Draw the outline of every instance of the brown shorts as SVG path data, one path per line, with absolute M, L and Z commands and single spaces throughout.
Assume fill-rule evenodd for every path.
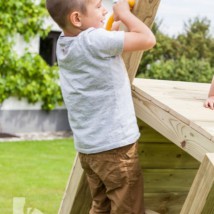
M 89 213 L 94 214 L 144 214 L 143 187 L 143 181 L 141 172 L 141 168 L 139 162 L 137 150 L 137 143 L 100 153 L 92 154 L 88 154 L 90 155 L 80 153 L 79 155 L 82 167 L 86 173 L 92 197 L 92 205 L 91 209 Z

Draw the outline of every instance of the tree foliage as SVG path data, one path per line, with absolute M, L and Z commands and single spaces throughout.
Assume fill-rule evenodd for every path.
M 153 28 L 157 39 L 157 45 L 151 50 L 145 53 L 142 59 L 138 72 L 139 76 L 146 78 L 164 79 L 173 80 L 187 81 L 198 82 L 210 82 L 214 73 L 214 39 L 209 32 L 210 28 L 210 21 L 206 18 L 199 18 L 197 17 L 184 23 L 184 32 L 176 36 L 171 37 L 163 33 L 158 29 L 160 25 L 156 23 Z
M 29 53 L 27 49 L 23 56 L 18 56 L 16 52 L 12 50 L 16 40 L 17 33 L 18 34 L 22 35 L 25 41 L 29 42 L 31 38 L 36 36 L 45 37 L 51 28 L 43 29 L 44 18 L 47 16 L 47 12 L 44 6 L 44 1 L 25 0 L 13 1 L 15 0 L 0 1 L 0 96 L 0 103 L 1 103 L 10 96 L 14 96 L 20 98 L 26 97 L 31 104 L 42 100 L 43 105 L 43 109 L 50 110 L 54 108 L 56 104 L 62 102 L 62 99 L 59 87 L 57 83 L 58 77 L 57 66 L 51 67 L 37 54 Z

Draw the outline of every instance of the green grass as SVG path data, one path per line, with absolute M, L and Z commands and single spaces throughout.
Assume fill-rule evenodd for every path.
M 59 139 L 61 140 L 41 141 L 33 141 L 11 142 L 0 143 L 0 214 L 13 214 L 13 197 L 24 197 L 26 201 L 25 204 L 25 214 L 27 214 L 27 208 L 35 208 L 45 214 L 57 214 L 72 166 L 73 161 L 76 153 L 74 148 L 72 139 Z

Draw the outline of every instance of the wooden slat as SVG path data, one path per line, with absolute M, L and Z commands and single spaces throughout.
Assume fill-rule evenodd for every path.
M 172 143 L 141 143 L 140 141 L 139 146 L 139 156 L 141 164 L 141 165 L 144 169 L 198 169 L 199 167 L 199 162 L 187 153 Z M 185 170 L 184 171 L 185 174 Z
M 206 154 L 206 155 L 203 160 L 198 172 L 195 178 L 192 186 L 187 198 L 181 211 L 181 214 L 210 214 L 214 213 L 214 202 L 213 204 L 214 196 L 214 153 L 212 154 Z
M 196 169 L 188 169 L 184 170 L 180 169 L 144 169 L 143 172 L 144 176 L 144 180 L 145 192 L 148 193 L 152 193 L 181 192 L 188 192 L 190 188 L 197 171 Z
M 178 119 L 150 101 L 145 99 L 137 94 L 133 93 L 133 98 L 137 117 L 138 117 L 170 140 L 185 151 L 189 153 L 193 157 L 201 162 L 206 153 L 210 152 L 214 152 L 214 143 L 198 132 Z
M 91 207 L 92 200 L 88 183 L 84 172 L 79 182 L 79 187 L 77 193 L 74 195 L 76 195 L 75 199 L 71 208 L 71 210 L 69 214 L 88 214 Z
M 63 199 L 61 203 L 60 210 L 59 208 L 58 214 L 69 214 L 76 198 L 76 196 L 78 192 L 81 187 L 82 182 L 79 181 L 84 180 L 85 180 L 85 178 L 78 156 L 78 154 L 77 154 L 74 161 L 73 167 L 70 174 L 67 185 L 66 190 L 64 194 Z
M 170 141 L 158 132 L 150 127 L 149 125 L 142 121 L 143 120 L 138 119 L 138 124 L 141 134 L 139 141 L 142 142 L 154 142 L 163 143 L 161 142 L 166 143 L 171 143 Z
M 149 27 L 151 28 L 155 17 L 157 12 L 158 7 L 160 2 L 160 0 L 136 0 L 136 2 L 132 12 Z M 123 54 L 123 58 L 129 75 L 130 82 L 132 83 L 133 79 L 135 78 L 140 61 L 142 57 L 143 53 L 142 51 L 137 51 L 135 52 L 126 52 Z
M 181 210 L 183 204 L 185 200 L 188 193 L 189 192 L 170 192 L 166 193 L 145 193 L 145 206 L 162 214 L 179 214 Z
M 204 130 L 204 129 L 210 133 L 208 134 L 210 134 L 212 135 L 211 139 L 214 143 L 214 118 L 210 118 L 206 119 L 204 121 L 200 120 L 193 120 L 190 122 L 190 126 L 196 129 L 197 130 Z M 208 137 L 210 137 L 210 135 L 208 135 L 204 134 L 204 131 L 203 134 Z M 208 108 L 207 110 L 209 110 Z M 210 111 L 212 111 L 211 109 Z

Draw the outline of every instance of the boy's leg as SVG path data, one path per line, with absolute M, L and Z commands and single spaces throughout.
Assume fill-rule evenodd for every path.
M 119 167 L 116 172 L 115 168 L 117 166 L 110 164 L 111 165 L 106 164 L 106 167 L 108 167 L 108 171 L 111 171 L 112 175 L 110 178 L 108 175 L 104 176 L 104 182 L 106 186 L 108 198 L 111 200 L 111 214 L 145 214 L 144 208 L 143 187 L 143 179 L 137 151 L 137 144 L 133 144 L 128 146 L 116 149 L 115 151 L 115 159 Z M 114 185 L 117 183 L 121 184 L 117 186 Z
M 110 214 L 111 205 L 110 201 L 107 197 L 106 193 L 106 189 L 103 183 L 100 179 L 98 175 L 94 173 L 92 169 L 90 168 L 89 163 L 90 161 L 88 160 L 89 156 L 84 154 L 79 154 L 81 164 L 86 174 L 87 180 L 89 185 L 90 191 L 92 198 L 92 205 L 89 214 Z
M 80 154 L 80 159 L 83 167 L 87 174 L 88 179 L 91 192 L 93 199 L 92 210 L 91 208 L 90 214 L 106 213 L 103 211 L 106 210 L 107 212 L 106 206 L 110 210 L 105 214 L 144 214 L 143 187 L 142 177 L 141 172 L 137 151 L 137 144 L 133 144 L 131 145 L 96 154 L 88 155 L 84 155 Z

